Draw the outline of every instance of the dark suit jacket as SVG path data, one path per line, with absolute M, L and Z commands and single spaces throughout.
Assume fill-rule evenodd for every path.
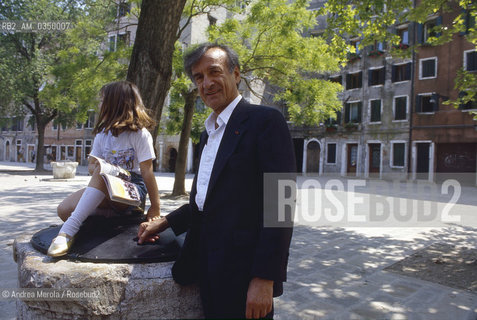
M 199 212 L 195 202 L 196 188 L 196 178 L 193 183 L 189 203 L 170 213 L 166 218 L 176 235 L 188 231 L 181 253 L 172 270 L 175 280 L 183 285 L 199 280 L 204 307 L 211 301 L 212 308 L 216 307 L 231 311 L 231 306 L 224 307 L 231 300 L 245 302 L 248 285 L 252 277 L 274 280 L 274 296 L 282 295 L 282 282 L 286 281 L 286 272 L 292 228 L 263 228 L 263 173 L 296 172 L 293 144 L 287 125 L 281 113 L 274 109 L 250 104 L 242 99 L 236 107 L 228 122 L 216 157 L 209 184 L 203 212 Z M 200 155 L 208 137 L 207 134 L 203 131 L 199 145 Z

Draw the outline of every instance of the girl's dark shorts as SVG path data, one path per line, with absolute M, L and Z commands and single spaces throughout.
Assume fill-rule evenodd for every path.
M 135 184 L 138 190 L 141 201 L 141 203 L 140 208 L 141 206 L 143 211 L 144 210 L 145 202 L 146 201 L 147 189 L 144 181 L 141 175 L 134 172 L 131 172 L 131 182 Z M 138 207 L 130 206 L 129 209 L 132 210 L 137 210 Z

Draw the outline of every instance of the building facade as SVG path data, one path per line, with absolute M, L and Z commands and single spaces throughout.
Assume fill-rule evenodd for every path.
M 431 26 L 440 25 L 450 26 L 460 10 L 454 3 L 454 12 L 444 13 L 438 13 L 429 17 L 425 23 L 417 27 L 416 34 L 416 41 L 423 46 L 416 54 L 415 64 L 417 69 L 414 75 L 415 90 L 413 99 L 414 105 L 412 116 L 411 141 L 411 169 L 413 179 L 439 180 L 439 174 L 448 177 L 448 175 L 465 176 L 471 182 L 477 183 L 477 122 L 469 111 L 477 111 L 477 104 L 473 103 L 461 106 L 457 109 L 444 103 L 449 100 L 455 100 L 463 93 L 454 88 L 454 81 L 459 70 L 463 69 L 468 72 L 477 72 L 477 53 L 475 47 L 465 39 L 465 32 L 455 35 L 451 42 L 436 47 L 426 46 L 426 40 L 433 35 Z
M 460 10 L 455 6 L 453 13 L 437 14 L 428 18 L 425 24 L 405 23 L 392 27 L 401 40 L 398 50 L 411 50 L 410 46 L 417 43 L 422 45 L 417 52 L 404 59 L 394 58 L 388 54 L 384 43 L 376 43 L 372 46 L 359 49 L 359 38 L 348 39 L 356 48 L 356 53 L 350 54 L 347 66 L 339 73 L 330 76 L 330 80 L 341 83 L 344 90 L 341 94 L 343 108 L 336 117 L 314 128 L 292 128 L 297 153 L 301 152 L 299 172 L 395 180 L 418 179 L 435 180 L 435 173 L 473 173 L 471 179 L 476 184 L 477 123 L 468 111 L 477 107 L 475 103 L 466 105 L 459 109 L 441 103 L 446 100 L 457 98 L 460 93 L 453 88 L 457 72 L 461 67 L 470 72 L 477 72 L 476 47 L 467 41 L 463 34 L 456 35 L 451 42 L 438 46 L 425 46 L 425 39 L 432 35 L 432 26 L 444 23 L 450 25 Z M 319 16 L 317 33 L 326 27 L 326 19 Z M 323 5 L 324 1 L 311 1 L 313 11 Z

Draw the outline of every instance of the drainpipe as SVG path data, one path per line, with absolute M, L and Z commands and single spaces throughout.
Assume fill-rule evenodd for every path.
M 413 44 L 412 49 L 411 72 L 411 84 L 410 107 L 409 131 L 408 155 L 408 179 L 410 173 L 412 178 L 412 142 L 413 120 L 413 115 L 415 108 L 414 88 L 415 80 L 416 59 L 416 55 L 414 46 L 416 43 L 415 38 L 416 40 L 416 31 L 415 22 L 412 22 L 413 32 L 413 36 L 412 40 Z M 413 7 L 416 8 L 416 0 L 413 0 Z

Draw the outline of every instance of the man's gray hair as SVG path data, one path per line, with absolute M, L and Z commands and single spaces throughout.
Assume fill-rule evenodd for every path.
M 229 72 L 232 73 L 237 66 L 240 71 L 240 66 L 238 56 L 236 52 L 233 49 L 226 45 L 222 45 L 215 43 L 204 43 L 195 48 L 184 55 L 184 65 L 185 71 L 191 80 L 195 83 L 192 74 L 192 68 L 203 56 L 209 49 L 218 48 L 222 50 L 226 53 Z

